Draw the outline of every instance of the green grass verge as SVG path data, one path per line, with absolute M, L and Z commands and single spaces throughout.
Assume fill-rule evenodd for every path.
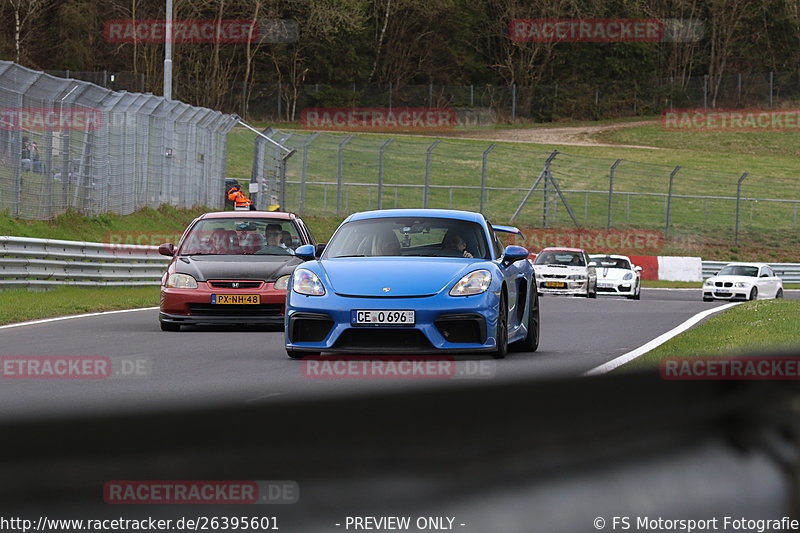
M 28 291 L 24 289 L 0 291 L 0 324 L 5 324 L 52 317 L 84 313 L 155 306 L 159 305 L 159 287 L 104 287 L 92 288 L 64 286 L 41 292 Z
M 74 212 L 69 212 L 52 220 L 23 220 L 10 217 L 8 212 L 0 212 L 0 235 L 71 240 L 80 240 L 92 242 L 120 242 L 132 244 L 139 244 L 134 241 L 144 232 L 153 232 L 152 237 L 156 240 L 161 237 L 180 236 L 190 222 L 208 209 L 200 207 L 189 210 L 181 210 L 166 205 L 156 209 L 145 208 L 130 215 L 107 214 L 94 216 L 84 216 Z M 140 244 L 159 244 L 146 239 Z
M 800 334 L 800 301 L 782 299 L 747 302 L 714 316 L 697 326 L 679 335 L 671 340 L 618 369 L 619 371 L 658 366 L 662 358 L 682 357 L 726 356 L 750 351 L 777 350 L 785 348 L 796 348 Z

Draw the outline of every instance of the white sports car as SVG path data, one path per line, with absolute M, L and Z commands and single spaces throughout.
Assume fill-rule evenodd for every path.
M 633 265 L 628 256 L 620 255 L 604 255 L 597 254 L 588 256 L 595 265 L 597 276 L 597 289 L 599 293 L 622 295 L 635 300 L 640 299 L 640 280 L 642 267 Z
M 590 298 L 597 298 L 597 278 L 594 266 L 590 264 L 588 256 L 584 250 L 573 248 L 552 248 L 544 248 L 536 257 L 533 263 L 536 282 L 540 294 L 555 294 L 584 296 Z
M 716 275 L 705 280 L 702 291 L 704 301 L 711 301 L 717 299 L 731 300 L 736 299 L 749 300 L 779 298 L 783 297 L 783 282 L 775 273 L 769 265 L 762 263 L 730 263 L 721 269 Z

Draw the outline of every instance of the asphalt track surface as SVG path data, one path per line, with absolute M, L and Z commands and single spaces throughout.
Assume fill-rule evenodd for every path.
M 286 358 L 282 332 L 263 328 L 185 328 L 180 332 L 160 332 L 156 310 L 144 310 L 59 321 L 0 330 L 0 356 L 108 356 L 116 372 L 130 371 L 134 376 L 115 375 L 102 379 L 0 379 L 0 420 L 17 420 L 189 408 L 203 406 L 237 405 L 346 394 L 373 394 L 400 388 L 457 386 L 470 379 L 470 384 L 576 376 L 634 349 L 668 331 L 698 313 L 726 302 L 703 303 L 697 290 L 669 290 L 645 289 L 639 302 L 604 295 L 595 300 L 550 296 L 541 297 L 541 343 L 537 353 L 511 352 L 506 359 L 496 361 L 486 356 L 460 358 L 460 377 L 444 376 L 425 379 L 373 379 L 309 378 L 302 362 Z M 786 297 L 799 298 L 793 290 Z

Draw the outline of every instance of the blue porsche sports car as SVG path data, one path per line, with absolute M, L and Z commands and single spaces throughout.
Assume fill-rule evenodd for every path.
M 288 284 L 285 319 L 286 352 L 292 359 L 323 352 L 387 354 L 392 353 L 491 352 L 496 358 L 505 357 L 510 343 L 524 351 L 536 351 L 539 341 L 539 301 L 532 268 L 525 248 L 518 246 L 501 247 L 495 232 L 520 233 L 516 228 L 491 225 L 482 214 L 464 211 L 423 209 L 397 209 L 357 213 L 348 217 L 335 232 L 319 258 L 315 260 L 314 245 L 297 247 L 296 256 L 306 260 L 295 269 Z

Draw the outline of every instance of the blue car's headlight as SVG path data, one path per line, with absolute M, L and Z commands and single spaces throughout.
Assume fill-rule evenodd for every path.
M 296 269 L 293 276 L 293 281 L 292 288 L 294 292 L 304 295 L 320 296 L 325 294 L 325 290 L 318 276 L 309 270 L 305 269 Z
M 198 286 L 196 280 L 190 275 L 178 273 L 174 273 L 169 275 L 164 286 L 168 288 L 191 289 L 196 289 Z
M 486 270 L 477 270 L 466 275 L 459 280 L 452 288 L 449 293 L 452 296 L 467 296 L 479 294 L 484 292 L 489 288 L 491 281 L 491 273 Z
M 633 273 L 629 272 L 623 276 L 623 280 L 630 280 L 634 278 Z

